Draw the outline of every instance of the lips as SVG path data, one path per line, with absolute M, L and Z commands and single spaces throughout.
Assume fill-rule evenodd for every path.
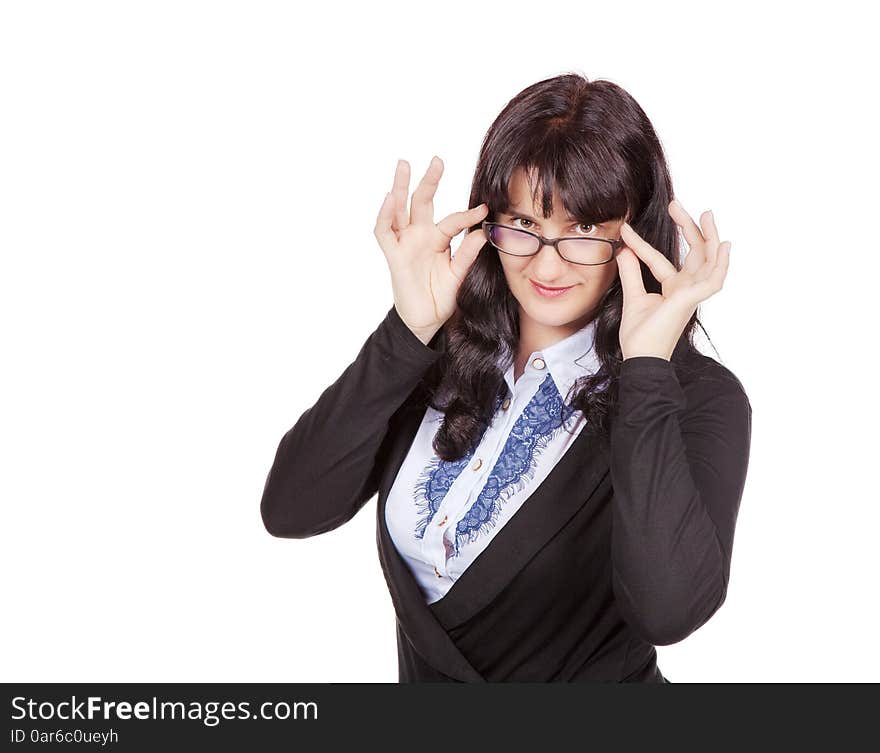
M 530 283 L 535 291 L 540 295 L 544 297 L 558 297 L 575 286 L 560 287 L 554 288 L 544 286 L 530 279 Z
M 548 286 L 535 282 L 537 281 L 531 280 L 537 286 L 547 290 L 555 291 L 567 289 L 574 286 L 554 287 Z

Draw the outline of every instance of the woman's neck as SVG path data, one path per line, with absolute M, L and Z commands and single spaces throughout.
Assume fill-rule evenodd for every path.
M 519 327 L 519 347 L 514 366 L 514 379 L 516 380 L 524 371 L 529 358 L 532 353 L 549 347 L 568 337 L 583 327 L 590 321 L 591 317 L 589 313 L 574 321 L 563 325 L 549 325 L 534 320 L 523 313 L 520 308 Z

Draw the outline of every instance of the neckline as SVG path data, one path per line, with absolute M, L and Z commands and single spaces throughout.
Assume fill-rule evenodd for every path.
M 594 490 L 610 470 L 608 452 L 603 447 L 591 425 L 586 423 L 545 478 L 538 484 L 516 512 L 461 574 L 442 597 L 429 604 L 421 588 L 391 540 L 385 517 L 387 494 L 414 441 L 428 408 L 411 410 L 399 429 L 403 438 L 389 467 L 387 490 L 380 500 L 378 513 L 383 538 L 387 538 L 399 576 L 411 580 L 423 604 L 447 631 L 465 621 L 491 602 L 510 582 L 528 562 L 592 496 Z

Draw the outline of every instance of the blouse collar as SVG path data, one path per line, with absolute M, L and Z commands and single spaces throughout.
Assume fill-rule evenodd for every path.
M 595 373 L 599 370 L 601 363 L 596 355 L 594 345 L 596 329 L 596 318 L 572 334 L 548 347 L 534 351 L 530 355 L 526 364 L 527 371 L 532 368 L 532 362 L 537 358 L 542 358 L 546 365 L 545 370 L 549 372 L 561 396 L 565 398 L 569 390 L 578 378 Z M 505 372 L 504 378 L 511 394 L 514 390 L 514 366 L 512 362 Z

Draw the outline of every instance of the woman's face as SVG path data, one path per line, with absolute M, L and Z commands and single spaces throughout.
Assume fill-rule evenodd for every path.
M 519 304 L 520 314 L 545 327 L 561 327 L 573 331 L 583 326 L 601 298 L 617 277 L 618 271 L 617 262 L 613 260 L 606 264 L 588 266 L 566 262 L 552 246 L 544 245 L 533 257 L 520 257 L 498 252 L 509 288 Z M 623 218 L 598 224 L 580 222 L 568 216 L 555 189 L 552 200 L 554 213 L 547 219 L 542 218 L 540 207 L 532 204 L 530 188 L 523 170 L 519 169 L 514 173 L 509 186 L 511 205 L 504 213 L 497 212 L 494 219 L 502 224 L 534 232 L 551 239 L 562 237 L 593 237 L 619 239 Z M 551 297 L 543 295 L 536 289 L 532 281 L 551 287 L 572 287 L 560 295 Z

